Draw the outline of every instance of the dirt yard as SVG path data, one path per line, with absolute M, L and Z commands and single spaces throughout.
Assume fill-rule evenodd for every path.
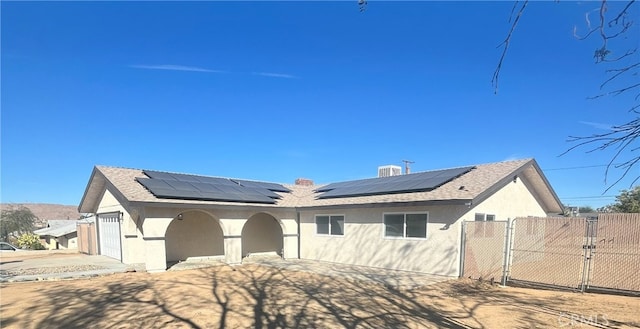
M 52 281 L 3 284 L 0 288 L 1 328 L 303 328 L 556 328 L 561 327 L 640 328 L 640 297 L 632 297 L 514 288 L 501 288 L 466 280 L 452 280 L 412 290 L 402 290 L 368 281 L 341 280 L 326 276 L 294 271 L 289 271 L 253 264 L 247 264 L 233 268 L 226 266 L 154 274 L 142 273 L 127 273 L 70 281 Z

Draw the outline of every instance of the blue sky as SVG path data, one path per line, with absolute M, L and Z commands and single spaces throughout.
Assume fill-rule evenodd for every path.
M 95 164 L 291 183 L 300 176 L 324 183 L 376 176 L 378 165 L 401 164 L 403 159 L 413 160 L 413 172 L 530 157 L 536 158 L 563 203 L 598 207 L 612 202 L 620 189 L 628 188 L 639 172 L 638 168 L 607 193 L 603 166 L 611 159 L 612 151 L 585 153 L 583 148 L 559 157 L 570 145 L 567 136 L 607 132 L 606 127 L 634 119 L 626 110 L 631 103 L 627 96 L 589 100 L 606 77 L 603 66 L 594 64 L 592 56 L 598 40 L 577 41 L 572 30 L 586 31 L 585 15 L 598 7 L 599 2 L 531 2 L 518 27 L 501 73 L 499 93 L 495 95 L 490 81 L 501 51 L 497 46 L 507 34 L 512 2 L 371 2 L 362 14 L 355 0 L 338 2 L 1 2 L 1 201 L 78 204 Z M 637 28 L 630 33 L 630 40 L 640 40 Z M 612 172 L 608 184 L 620 174 Z

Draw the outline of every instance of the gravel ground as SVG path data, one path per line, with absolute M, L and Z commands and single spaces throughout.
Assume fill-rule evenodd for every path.
M 87 271 L 107 269 L 103 266 L 93 265 L 69 265 L 67 266 L 48 267 L 32 268 L 21 269 L 11 270 L 0 270 L 0 276 L 11 277 L 16 276 L 35 275 L 52 274 L 59 273 L 78 272 Z
M 525 329 L 640 328 L 640 301 L 637 297 L 500 287 L 465 279 L 445 281 L 418 288 L 406 289 L 346 276 L 330 276 L 304 271 L 283 269 L 255 264 L 245 264 L 234 266 L 215 266 L 202 269 L 156 273 L 134 272 L 51 282 L 41 281 L 0 284 L 0 315 L 2 329 L 94 328 L 146 328 L 150 329 L 179 328 L 441 328 L 518 328 Z

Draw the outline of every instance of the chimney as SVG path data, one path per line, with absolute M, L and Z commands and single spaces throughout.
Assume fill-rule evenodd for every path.
M 404 161 L 405 167 L 405 175 L 408 174 L 410 174 L 410 164 L 414 163 L 414 161 L 406 160 L 402 160 L 403 163 Z
M 306 186 L 313 186 L 314 184 L 314 182 L 312 180 L 304 178 L 299 178 L 295 180 L 295 185 Z

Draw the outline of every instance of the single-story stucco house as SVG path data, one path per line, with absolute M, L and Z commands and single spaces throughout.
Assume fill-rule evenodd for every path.
M 47 227 L 33 231 L 33 233 L 39 236 L 44 247 L 49 250 L 64 249 L 77 249 L 77 227 L 76 229 L 77 222 L 74 220 L 47 220 Z
M 148 271 L 165 271 L 169 263 L 190 259 L 220 259 L 231 264 L 240 263 L 245 256 L 257 253 L 274 252 L 285 258 L 297 258 L 420 272 L 455 277 L 460 275 L 462 221 L 488 221 L 527 216 L 545 216 L 562 212 L 562 204 L 534 159 L 518 160 L 320 185 L 312 185 L 307 179 L 291 185 L 143 170 L 100 166 L 94 168 L 79 206 L 79 212 L 96 214 L 99 253 L 121 260 L 125 264 L 143 264 Z

